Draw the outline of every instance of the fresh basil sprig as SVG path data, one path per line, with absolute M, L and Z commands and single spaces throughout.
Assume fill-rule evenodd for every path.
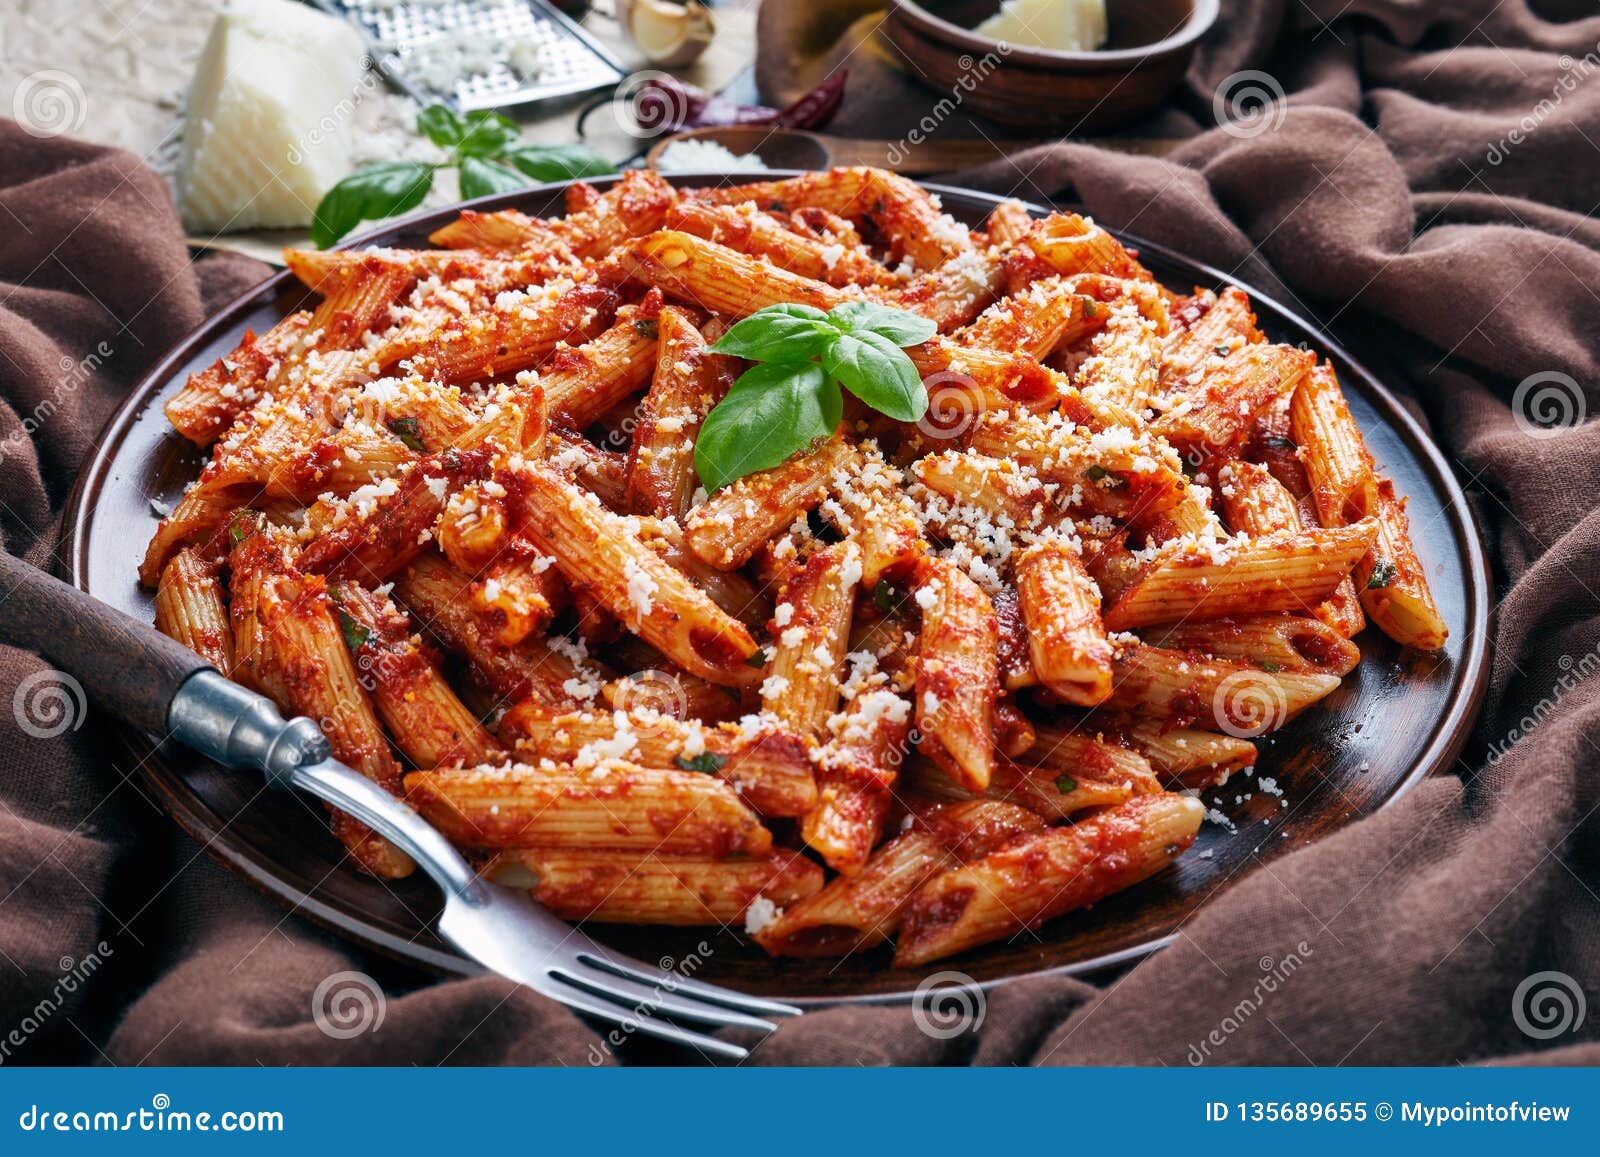
M 915 422 L 925 414 L 929 397 L 913 362 L 903 349 L 929 340 L 937 331 L 936 323 L 919 315 L 866 301 L 851 301 L 826 312 L 800 303 L 769 306 L 736 323 L 711 349 L 715 352 L 758 362 L 737 379 L 725 397 L 708 413 L 697 440 L 694 459 L 697 474 L 708 490 L 717 490 L 745 475 L 774 467 L 816 440 L 833 434 L 844 413 L 841 385 L 867 405 L 898 421 Z
M 519 144 L 520 130 L 513 120 L 492 111 L 474 111 L 461 116 L 446 105 L 431 105 L 418 114 L 416 131 L 450 154 L 445 162 L 402 161 L 371 163 L 334 185 L 318 204 L 312 224 L 311 237 L 317 248 L 328 248 L 362 221 L 391 217 L 417 207 L 427 195 L 438 168 L 457 167 L 462 199 L 515 190 L 533 183 L 592 177 L 614 172 L 614 166 L 582 146 Z

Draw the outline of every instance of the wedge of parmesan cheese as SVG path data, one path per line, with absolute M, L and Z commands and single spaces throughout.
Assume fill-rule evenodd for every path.
M 1081 52 L 1093 51 L 1103 46 L 1107 39 L 1107 22 L 1105 0 L 1004 0 L 1000 11 L 977 26 L 976 33 L 1017 46 L 1041 48 L 1058 51 Z
M 188 95 L 179 188 L 180 210 L 189 229 L 212 232 L 309 225 L 320 198 L 350 171 L 354 109 L 364 81 L 364 51 L 360 36 L 348 23 L 291 0 L 227 0 L 213 25 Z

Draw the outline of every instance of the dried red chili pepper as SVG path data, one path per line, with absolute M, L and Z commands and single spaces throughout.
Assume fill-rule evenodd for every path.
M 631 114 L 639 129 L 652 135 L 692 128 L 772 124 L 795 129 L 817 129 L 825 126 L 837 112 L 842 100 L 847 73 L 842 71 L 781 110 L 760 106 L 741 105 L 668 76 L 653 77 L 640 85 L 631 100 Z

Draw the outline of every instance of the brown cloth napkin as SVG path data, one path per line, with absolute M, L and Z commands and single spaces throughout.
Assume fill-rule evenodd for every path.
M 1163 161 L 1063 143 L 963 176 L 965 183 L 1026 197 L 1076 199 L 1102 220 L 1192 253 L 1389 348 L 1422 412 L 1474 496 L 1497 567 L 1498 603 L 1490 697 L 1467 757 L 1384 812 L 1249 876 L 1186 924 L 1177 944 L 1104 985 L 1042 978 L 990 991 L 979 1030 L 945 1039 L 921 1031 L 907 1008 L 824 1010 L 787 1025 L 754 1053 L 758 1064 L 1050 1064 L 1600 1062 L 1600 1011 L 1581 1022 L 1530 1002 L 1555 971 L 1587 1002 L 1600 998 L 1600 661 L 1600 424 L 1582 420 L 1600 405 L 1600 225 L 1600 21 L 1589 4 L 1500 0 L 1232 0 L 1157 133 L 1194 137 Z M 4 709 L 41 663 L 0 647 L 0 977 L 0 1060 L 138 1063 L 590 1063 L 603 1058 L 597 1035 L 567 1012 L 495 978 L 438 984 L 356 951 L 272 906 L 214 865 L 157 810 L 126 763 L 99 738 L 103 719 L 48 739 Z M 262 268 L 225 258 L 189 264 L 165 190 L 131 156 L 34 137 L 0 121 L 0 524 L 8 549 L 47 563 L 58 509 L 93 432 L 137 370 Z M 884 111 L 930 95 L 853 47 L 865 5 L 791 2 L 763 9 L 763 79 L 850 57 L 851 89 L 837 130 L 866 134 Z M 1267 72 L 1289 96 L 1280 124 L 1254 135 L 1206 130 L 1215 88 L 1243 68 Z M 382 1023 L 354 1035 L 317 1026 L 315 994 L 348 970 L 368 974 L 386 994 Z M 1566 407 L 1534 409 L 1526 379 L 1542 373 Z M 1263 996 L 1263 960 L 1299 959 L 1294 974 Z

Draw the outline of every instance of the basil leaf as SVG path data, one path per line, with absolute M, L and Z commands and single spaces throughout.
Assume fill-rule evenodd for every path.
M 683 770 L 711 774 L 716 773 L 726 764 L 726 757 L 710 752 L 706 752 L 693 757 L 675 756 L 674 761 L 675 765 Z
M 880 579 L 874 588 L 873 599 L 876 606 L 883 615 L 888 616 L 893 613 L 897 604 L 896 591 L 887 579 Z
M 229 534 L 230 544 L 234 546 L 238 545 L 257 530 L 255 511 L 245 511 L 235 516 L 229 527 Z
M 694 460 L 697 474 L 708 490 L 715 491 L 745 475 L 777 466 L 815 440 L 833 434 L 842 419 L 842 398 L 837 387 L 815 362 L 766 363 L 747 370 L 706 418 L 695 445 Z
M 421 436 L 419 420 L 415 417 L 402 417 L 391 420 L 387 425 L 387 429 L 409 448 L 420 453 L 426 453 L 427 450 Z
M 1366 585 L 1367 589 L 1373 590 L 1386 588 L 1394 582 L 1398 570 L 1392 561 L 1385 559 L 1380 559 L 1375 562 Z
M 498 157 L 511 145 L 520 138 L 520 129 L 516 122 L 499 113 L 480 109 L 466 115 L 464 130 L 455 146 L 457 152 L 463 157 Z
M 873 333 L 900 347 L 918 345 L 931 339 L 937 332 L 936 322 L 917 314 L 866 301 L 853 301 L 841 304 L 828 313 L 828 320 L 845 333 Z
M 765 308 L 739 321 L 711 347 L 714 352 L 761 361 L 786 362 L 804 362 L 822 354 L 840 336 L 822 311 L 809 306 L 797 304 L 783 304 Z
M 871 331 L 842 334 L 823 354 L 822 366 L 861 401 L 892 418 L 904 422 L 913 422 L 922 418 L 928 407 L 927 392 L 913 363 L 893 340 Z
M 582 146 L 568 145 L 525 145 L 505 150 L 499 157 L 502 162 L 510 165 L 536 181 L 556 181 L 606 175 L 616 171 L 615 166 L 593 151 Z
M 761 648 L 757 648 L 745 661 L 744 665 L 753 669 L 760 669 L 765 666 L 768 660 L 767 652 Z
M 431 187 L 434 171 L 432 166 L 418 162 L 385 162 L 367 166 L 336 184 L 322 199 L 315 212 L 311 232 L 312 241 L 319 248 L 327 248 L 349 232 L 363 220 L 376 220 L 403 213 L 419 205 Z
M 1060 794 L 1067 794 L 1077 789 L 1079 783 L 1071 775 L 1063 773 L 1054 779 L 1054 784 Z
M 463 122 L 453 109 L 443 104 L 433 104 L 422 110 L 417 116 L 416 131 L 440 148 L 453 150 L 464 135 L 466 130 Z
M 516 171 L 497 161 L 471 156 L 464 156 L 459 163 L 459 184 L 462 198 L 468 200 L 492 194 L 516 191 L 527 187 L 528 182 Z
M 369 629 L 356 620 L 340 607 L 337 611 L 342 634 L 347 647 L 352 652 L 358 651 L 369 640 L 371 633 Z

